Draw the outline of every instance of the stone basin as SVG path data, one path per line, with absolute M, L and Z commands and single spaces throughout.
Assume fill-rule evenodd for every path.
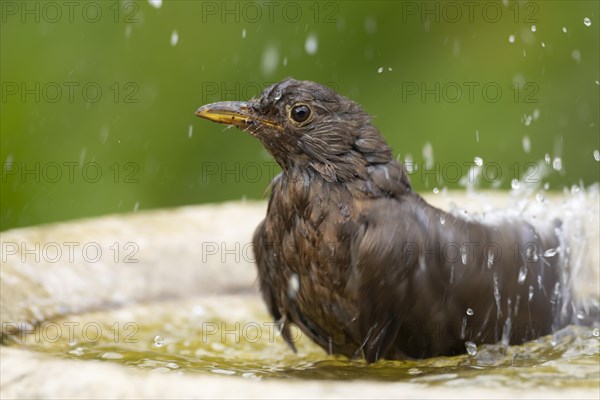
M 6 231 L 1 233 L 0 307 L 3 339 L 1 348 L 0 386 L 2 398 L 218 398 L 228 397 L 271 398 L 313 397 L 324 398 L 381 398 L 548 398 L 553 397 L 598 398 L 600 394 L 600 353 L 597 327 L 578 332 L 566 346 L 559 360 L 516 362 L 527 370 L 531 385 L 521 383 L 512 388 L 510 364 L 497 364 L 504 371 L 498 376 L 483 373 L 483 357 L 475 362 L 467 356 L 436 359 L 427 364 L 411 364 L 406 375 L 394 375 L 400 364 L 377 363 L 371 366 L 330 356 L 302 338 L 298 354 L 293 355 L 278 336 L 254 346 L 236 343 L 234 332 L 211 342 L 208 351 L 188 343 L 220 326 L 217 321 L 260 325 L 261 333 L 272 327 L 258 293 L 250 243 L 253 231 L 266 212 L 266 203 L 243 201 L 102 217 Z M 517 198 L 506 193 L 455 193 L 427 196 L 427 200 L 447 210 L 459 206 L 472 212 L 506 208 L 527 218 L 549 218 L 559 215 L 577 219 L 572 235 L 581 235 L 581 245 L 571 250 L 581 255 L 574 285 L 577 296 L 599 301 L 598 190 L 594 187 L 574 193 L 547 195 L 543 203 L 531 196 Z M 124 341 L 130 327 L 138 337 L 125 357 L 107 346 L 95 353 L 94 346 L 86 347 L 82 336 L 94 334 L 99 330 L 119 333 L 119 342 Z M 567 366 L 574 348 L 579 348 L 576 369 L 568 369 L 573 376 L 585 376 L 585 380 L 552 385 L 553 377 Z M 261 367 L 258 373 L 239 372 L 254 362 L 275 366 L 272 373 Z M 528 350 L 498 349 L 516 360 Z M 563 339 L 556 336 L 543 343 L 551 350 Z M 455 372 L 457 366 L 469 364 L 469 373 Z M 219 362 L 229 359 L 236 368 L 223 368 Z M 182 355 L 173 363 L 169 351 Z M 386 378 L 372 372 L 386 371 Z M 492 346 L 481 353 L 498 351 Z

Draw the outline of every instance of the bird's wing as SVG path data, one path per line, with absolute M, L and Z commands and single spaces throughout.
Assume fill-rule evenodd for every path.
M 427 225 L 419 222 L 414 210 L 414 200 L 402 201 L 386 198 L 377 200 L 361 213 L 361 223 L 351 245 L 352 270 L 348 288 L 360 301 L 358 323 L 362 344 L 360 349 L 367 360 L 373 362 L 384 356 L 398 336 L 402 316 L 406 314 L 416 300 L 405 298 L 413 293 L 412 279 L 419 264 L 418 254 L 409 245 L 427 237 Z
M 258 270 L 258 278 L 260 290 L 268 310 L 274 320 L 279 326 L 283 338 L 293 351 L 296 352 L 286 315 L 282 315 L 281 309 L 282 305 L 279 304 L 277 295 L 273 292 L 273 288 L 278 286 L 276 274 L 278 270 L 274 256 L 274 251 L 273 244 L 268 243 L 267 238 L 265 221 L 263 220 L 256 229 L 253 238 L 253 246 L 255 258 Z

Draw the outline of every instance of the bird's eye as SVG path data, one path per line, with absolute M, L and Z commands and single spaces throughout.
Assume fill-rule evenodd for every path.
M 311 111 L 309 107 L 305 105 L 297 105 L 292 108 L 291 113 L 291 118 L 295 121 L 300 123 L 306 121 L 309 117 L 311 113 Z

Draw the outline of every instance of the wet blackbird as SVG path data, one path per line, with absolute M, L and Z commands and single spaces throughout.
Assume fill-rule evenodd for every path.
M 274 179 L 266 217 L 256 229 L 253 240 L 261 293 L 270 313 L 279 324 L 284 338 L 295 349 L 289 327 L 292 322 L 327 352 L 352 357 L 364 357 L 369 363 L 381 359 L 419 358 L 464 353 L 469 346 L 499 342 L 517 344 L 551 332 L 569 321 L 568 290 L 565 286 L 559 264 L 561 258 L 557 233 L 559 222 L 538 231 L 527 222 L 506 220 L 490 225 L 444 212 L 428 204 L 412 190 L 403 164 L 395 159 L 390 148 L 360 106 L 328 88 L 313 82 L 287 79 L 266 89 L 259 98 L 243 102 L 220 102 L 201 107 L 195 115 L 216 122 L 234 125 L 256 137 L 282 167 L 282 173 Z

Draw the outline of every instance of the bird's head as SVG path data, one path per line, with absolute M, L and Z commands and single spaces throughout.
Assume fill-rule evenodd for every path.
M 197 116 L 216 122 L 236 126 L 258 138 L 284 170 L 293 167 L 312 168 L 329 181 L 345 181 L 362 175 L 369 164 L 388 162 L 392 157 L 391 150 L 379 133 L 370 123 L 370 117 L 359 105 L 340 95 L 329 88 L 314 82 L 286 79 L 264 90 L 260 97 L 244 102 L 221 102 L 205 105 L 196 111 Z

